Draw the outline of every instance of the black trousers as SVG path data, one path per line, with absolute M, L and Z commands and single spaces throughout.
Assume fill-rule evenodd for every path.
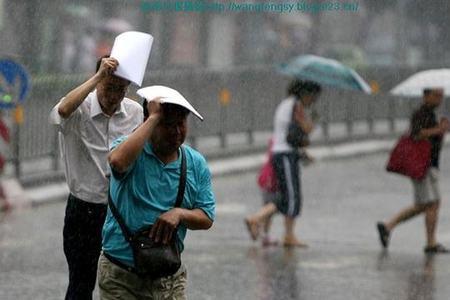
M 69 285 L 66 294 L 65 300 L 88 300 L 92 299 L 92 293 L 95 287 L 98 259 L 100 254 L 102 242 L 101 237 L 102 228 L 105 220 L 107 208 L 107 204 L 94 204 L 83 201 L 70 194 L 67 203 L 64 224 L 63 234 L 64 252 L 67 260 L 69 272 Z

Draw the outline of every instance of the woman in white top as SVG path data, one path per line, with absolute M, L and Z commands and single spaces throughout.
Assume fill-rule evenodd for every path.
M 305 109 L 309 107 L 317 100 L 321 90 L 320 85 L 309 81 L 301 81 L 296 79 L 291 82 L 288 88 L 288 97 L 279 104 L 276 110 L 274 119 L 273 150 L 273 167 L 276 174 L 280 192 L 280 196 L 273 203 L 269 203 L 264 206 L 256 213 L 246 218 L 245 222 L 253 240 L 258 239 L 260 224 L 272 216 L 275 212 L 281 212 L 285 217 L 285 229 L 284 246 L 297 246 L 302 247 L 307 246 L 295 237 L 294 230 L 296 217 L 301 213 L 302 199 L 300 180 L 299 153 L 297 148 L 289 144 L 287 140 L 288 131 L 290 123 L 296 121 L 304 135 L 309 135 L 313 129 L 313 122 L 306 116 Z

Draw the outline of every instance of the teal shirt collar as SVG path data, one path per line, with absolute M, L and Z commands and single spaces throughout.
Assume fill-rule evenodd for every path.
M 167 164 L 164 164 L 156 155 L 153 150 L 153 146 L 148 142 L 146 142 L 144 146 L 144 152 L 148 155 L 152 156 L 164 169 L 178 169 L 180 168 L 181 160 L 181 151 L 180 149 L 176 150 L 178 151 L 178 158 L 174 161 L 171 162 Z

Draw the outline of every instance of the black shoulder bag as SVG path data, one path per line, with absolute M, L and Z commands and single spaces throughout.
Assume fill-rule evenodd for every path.
M 148 236 L 151 230 L 151 225 L 143 228 L 132 234 L 129 229 L 125 224 L 123 219 L 113 202 L 109 194 L 109 207 L 114 217 L 118 223 L 126 240 L 129 242 L 132 249 L 135 267 L 130 269 L 141 277 L 147 277 L 155 279 L 172 275 L 177 272 L 181 265 L 181 260 L 180 251 L 178 247 L 176 239 L 177 235 L 177 231 L 174 232 L 172 238 L 168 244 L 156 243 Z M 186 162 L 184 150 L 181 146 L 181 155 L 180 178 L 176 202 L 174 207 L 180 207 L 183 199 L 186 181 Z
M 288 131 L 286 138 L 287 143 L 293 147 L 296 148 L 301 147 L 305 147 L 309 145 L 309 139 L 308 134 L 306 134 L 297 122 L 295 118 L 295 105 L 297 104 L 294 104 L 290 122 L 289 124 Z

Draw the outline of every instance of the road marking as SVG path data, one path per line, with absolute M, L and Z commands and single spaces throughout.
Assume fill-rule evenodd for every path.
M 302 268 L 316 269 L 321 270 L 332 270 L 350 267 L 352 266 L 359 265 L 361 261 L 358 257 L 342 257 L 338 258 L 334 257 L 333 258 L 332 260 L 310 261 L 303 261 L 298 263 L 298 266 Z

